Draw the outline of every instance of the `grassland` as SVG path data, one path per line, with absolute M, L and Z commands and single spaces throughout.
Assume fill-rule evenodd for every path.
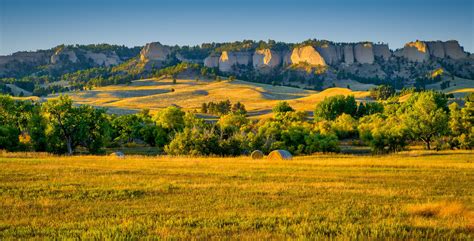
M 474 229 L 474 167 L 472 151 L 430 152 L 417 151 L 384 156 L 321 155 L 298 157 L 291 161 L 252 160 L 247 157 L 227 158 L 153 157 L 129 156 L 125 158 L 88 156 L 62 157 L 28 153 L 0 153 L 0 239 L 21 238 L 47 238 L 130 239 L 147 237 L 152 238 L 195 238 L 278 239 L 296 238 L 311 239 L 336 237 L 367 239 L 459 239 L 472 240 Z
M 76 103 L 105 107 L 109 108 L 111 113 L 115 113 L 120 114 L 133 112 L 145 108 L 149 109 L 153 112 L 160 109 L 171 105 L 175 105 L 181 107 L 186 110 L 194 111 L 199 109 L 202 103 L 213 101 L 216 102 L 229 99 L 232 103 L 241 102 L 245 104 L 250 116 L 256 117 L 268 114 L 278 101 L 284 100 L 297 107 L 298 110 L 307 111 L 313 111 L 316 101 L 321 100 L 328 96 L 340 94 L 354 95 L 361 100 L 368 96 L 368 91 L 354 91 L 344 88 L 331 88 L 321 92 L 296 88 L 246 82 L 242 81 L 207 81 L 201 80 L 198 82 L 192 79 L 181 79 L 177 80 L 177 84 L 173 84 L 171 79 L 148 79 L 144 80 L 138 80 L 129 85 L 118 85 L 96 88 L 90 91 L 76 92 L 66 93 L 71 96 Z

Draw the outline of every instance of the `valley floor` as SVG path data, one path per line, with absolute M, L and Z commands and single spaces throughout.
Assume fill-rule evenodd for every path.
M 288 238 L 314 238 L 329 237 L 415 239 L 461 239 L 472 240 L 474 236 L 474 151 L 455 151 L 437 152 L 413 151 L 385 156 L 320 155 L 297 157 L 290 161 L 252 160 L 248 157 L 216 158 L 127 156 L 123 158 L 104 156 L 84 156 L 62 157 L 31 153 L 0 153 L 0 239 L 19 238 L 73 238 L 130 239 L 147 237 L 216 239 L 228 237 L 237 239 Z

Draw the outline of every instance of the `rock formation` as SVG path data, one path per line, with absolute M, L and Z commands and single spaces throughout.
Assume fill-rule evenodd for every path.
M 454 59 L 459 59 L 467 57 L 467 55 L 464 51 L 462 47 L 459 45 L 458 41 L 454 40 L 449 40 L 444 43 L 444 47 L 446 56 L 451 58 Z
M 349 65 L 354 63 L 354 50 L 353 45 L 349 44 L 343 46 L 343 50 L 344 62 Z
M 253 64 L 254 68 L 258 69 L 267 68 L 274 68 L 280 65 L 282 61 L 282 56 L 278 53 L 275 51 L 268 49 L 259 49 L 261 50 L 256 50 L 253 56 Z
M 400 56 L 405 58 L 413 62 L 422 62 L 426 61 L 430 58 L 430 54 L 429 53 L 428 48 L 425 42 L 420 41 L 416 40 L 418 41 L 408 43 L 401 49 L 396 51 L 395 54 L 396 56 Z
M 374 60 L 374 53 L 373 49 L 372 44 L 367 42 L 368 43 L 359 43 L 354 46 L 354 56 L 356 61 L 363 64 L 373 64 Z
M 306 63 L 313 66 L 324 66 L 327 64 L 326 63 L 322 56 L 311 46 L 306 46 L 302 47 L 297 47 L 292 50 L 290 58 L 292 64 Z
M 426 42 L 427 45 L 429 50 L 430 55 L 439 58 L 444 58 L 445 56 L 444 43 L 441 41 L 429 41 L 431 42 Z
M 170 55 L 171 51 L 169 47 L 165 46 L 158 42 L 153 42 L 145 45 L 145 47 L 141 50 L 140 55 L 140 60 L 143 62 L 151 60 L 152 61 L 163 61 L 167 60 L 168 56 Z
M 391 54 L 392 54 L 387 44 L 374 44 L 373 47 L 374 56 L 379 57 L 386 61 L 390 58 Z
M 50 58 L 50 63 L 53 64 L 61 64 L 61 61 L 65 60 L 70 62 L 75 63 L 79 60 L 78 59 L 74 51 L 66 48 L 58 48 L 55 52 Z
M 213 55 L 211 55 L 209 56 L 204 59 L 204 66 L 211 68 L 217 68 L 219 65 L 219 56 Z
M 316 48 L 317 50 L 321 55 L 327 64 L 335 64 L 339 62 L 340 60 L 338 54 L 338 52 L 336 46 L 333 45 L 328 43 L 326 43 Z
M 119 64 L 121 61 L 120 59 L 115 52 L 109 53 L 111 54 L 100 53 L 96 53 L 88 51 L 87 53 L 86 51 L 85 57 L 91 59 L 94 63 L 98 65 L 105 66 L 109 67 L 110 66 Z
M 233 52 L 234 56 L 236 57 L 236 61 L 238 65 L 248 65 L 252 63 L 252 53 L 248 52 Z
M 231 72 L 232 70 L 232 66 L 236 65 L 238 62 L 237 63 L 237 58 L 235 54 L 231 52 L 225 51 L 223 51 L 219 59 L 219 63 L 218 66 L 220 71 L 225 72 Z

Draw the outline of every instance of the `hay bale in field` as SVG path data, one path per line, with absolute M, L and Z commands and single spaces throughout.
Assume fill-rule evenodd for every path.
M 291 160 L 292 158 L 292 157 L 291 153 L 285 150 L 275 150 L 271 152 L 270 152 L 268 156 L 267 155 L 267 159 L 272 160 Z
M 259 150 L 256 150 L 251 153 L 251 158 L 254 159 L 262 159 L 264 156 L 263 152 Z
M 118 158 L 123 158 L 125 156 L 123 152 L 117 151 L 118 152 L 113 152 L 109 155 L 111 156 L 120 157 Z

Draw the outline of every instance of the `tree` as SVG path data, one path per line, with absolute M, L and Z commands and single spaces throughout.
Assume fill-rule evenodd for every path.
M 386 85 L 381 85 L 370 89 L 370 96 L 375 99 L 380 100 L 385 100 L 394 95 L 395 94 L 395 90 L 392 86 Z
M 104 109 L 96 109 L 90 106 L 84 105 L 78 107 L 74 107 L 71 99 L 67 96 L 61 96 L 58 98 L 49 100 L 43 104 L 43 110 L 48 119 L 48 131 L 50 147 L 53 152 L 66 152 L 70 155 L 74 153 L 76 147 L 80 145 L 88 149 L 92 153 L 98 152 L 105 143 L 105 141 L 108 136 L 108 123 Z
M 461 109 L 458 104 L 454 102 L 449 106 L 450 112 L 449 122 L 450 138 L 450 144 L 451 148 L 471 149 L 474 145 L 474 102 L 470 101 L 466 97 L 465 107 Z
M 386 116 L 380 113 L 376 114 L 365 116 L 359 120 L 359 124 L 358 128 L 360 139 L 370 146 L 373 152 L 377 153 L 381 153 L 394 152 L 402 150 L 407 144 L 406 140 L 407 138 L 407 131 L 406 127 L 402 124 L 400 119 L 394 115 Z
M 153 118 L 157 125 L 169 130 L 174 131 L 179 131 L 183 129 L 184 127 L 184 117 L 185 113 L 181 110 L 175 106 L 171 106 L 159 111 Z
M 354 96 L 349 96 L 337 95 L 335 96 L 327 97 L 322 101 L 317 104 L 315 110 L 314 115 L 316 119 L 334 120 L 340 115 L 344 113 L 352 116 L 356 116 L 357 110 L 357 104 L 355 100 Z
M 404 123 L 407 126 L 409 133 L 413 139 L 418 139 L 422 141 L 426 144 L 426 149 L 431 150 L 431 143 L 435 137 L 440 136 L 445 133 L 448 127 L 448 116 L 445 110 L 447 101 L 443 94 L 432 91 L 427 91 L 413 94 L 407 102 L 400 108 L 403 112 L 401 116 Z
M 5 149 L 9 151 L 11 151 L 16 150 L 19 144 L 19 133 L 18 129 L 15 128 L 10 126 L 4 126 L 0 125 L 0 149 Z
M 279 101 L 276 106 L 272 108 L 273 113 L 277 114 L 279 113 L 292 112 L 295 110 L 285 101 Z
M 334 122 L 332 122 L 331 128 L 337 136 L 341 139 L 355 136 L 357 132 L 357 121 L 351 116 L 347 114 L 343 113 L 342 115 L 338 116 Z

